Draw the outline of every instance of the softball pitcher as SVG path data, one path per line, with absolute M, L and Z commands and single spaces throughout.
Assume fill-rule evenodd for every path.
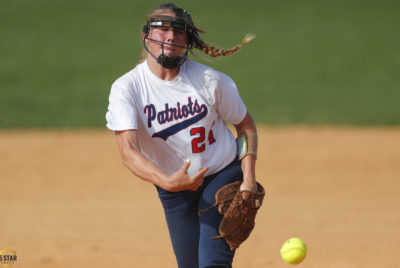
M 257 191 L 255 169 L 257 142 L 256 127 L 241 98 L 233 80 L 224 74 L 187 58 L 188 52 L 196 48 L 212 57 L 231 55 L 252 39 L 246 36 L 241 45 L 228 50 L 217 49 L 203 41 L 198 32 L 204 32 L 195 26 L 189 13 L 173 4 L 161 4 L 148 13 L 142 34 L 143 48 L 140 63 L 133 69 L 116 80 L 112 85 L 106 117 L 108 129 L 114 130 L 122 161 L 127 168 L 140 178 L 155 185 L 164 210 L 175 255 L 179 268 L 210 267 L 231 267 L 234 255 L 224 239 L 209 239 L 218 235 L 218 227 L 222 217 L 216 209 L 199 216 L 197 212 L 215 203 L 215 192 L 223 186 L 236 181 L 242 181 L 240 190 Z M 223 122 L 231 122 L 235 127 L 238 135 L 247 141 L 247 151 L 240 150 L 239 157 L 235 138 Z

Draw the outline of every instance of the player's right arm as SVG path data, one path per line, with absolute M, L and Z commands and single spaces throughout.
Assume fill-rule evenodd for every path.
M 122 161 L 125 166 L 134 174 L 144 180 L 154 184 L 168 191 L 173 192 L 188 190 L 196 190 L 203 183 L 204 175 L 208 169 L 207 167 L 199 170 L 194 176 L 190 176 L 187 172 L 191 162 L 185 162 L 181 169 L 169 176 L 160 170 L 156 165 L 140 152 L 139 142 L 137 132 L 136 130 L 126 130 L 124 131 L 116 131 L 115 134 Z

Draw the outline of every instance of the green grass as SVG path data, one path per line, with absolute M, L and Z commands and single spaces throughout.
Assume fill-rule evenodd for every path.
M 180 0 L 174 2 L 190 11 L 198 27 L 206 30 L 205 40 L 217 46 L 227 48 L 239 43 L 246 33 L 255 33 L 258 37 L 237 54 L 209 62 L 198 60 L 230 75 L 237 83 L 242 96 L 257 122 L 269 124 L 324 124 L 347 125 L 400 125 L 400 18 L 400 2 L 387 0 L 377 1 L 346 0 L 336 1 L 306 0 L 277 1 L 252 0 L 244 1 L 222 0 L 186 1 Z M 136 65 L 141 46 L 139 37 L 145 13 L 159 2 L 153 1 L 115 0 L 63 0 L 2 0 L 0 6 L 0 128 L 67 128 L 104 127 L 110 86 L 115 79 Z

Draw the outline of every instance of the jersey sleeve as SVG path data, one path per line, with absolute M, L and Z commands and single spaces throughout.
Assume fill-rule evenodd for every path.
M 242 99 L 239 94 L 238 89 L 234 81 L 230 77 L 226 75 L 221 73 L 217 94 L 217 103 L 218 113 L 221 118 L 225 121 L 229 122 L 233 124 L 238 124 L 246 117 L 247 111 L 244 103 Z
M 106 112 L 107 127 L 112 130 L 116 131 L 121 130 L 138 129 L 138 120 L 137 122 L 138 114 L 137 109 L 133 97 L 130 93 L 128 89 L 120 86 L 116 83 L 114 83 L 111 88 L 109 99 L 109 104 L 107 114 Z

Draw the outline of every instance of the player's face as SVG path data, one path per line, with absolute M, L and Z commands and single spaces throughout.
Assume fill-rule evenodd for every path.
M 161 42 L 165 42 L 164 47 L 164 55 L 171 57 L 176 56 L 181 56 L 181 55 L 185 49 L 183 48 L 169 45 L 167 44 L 172 44 L 180 46 L 186 46 L 187 42 L 187 33 L 183 30 L 174 29 L 167 26 L 164 27 L 151 27 L 149 33 L 148 37 Z M 147 46 L 154 55 L 156 57 L 162 54 L 162 45 L 158 43 L 148 40 L 147 42 Z M 166 11 L 158 15 L 163 15 L 168 16 L 175 17 L 174 12 Z

